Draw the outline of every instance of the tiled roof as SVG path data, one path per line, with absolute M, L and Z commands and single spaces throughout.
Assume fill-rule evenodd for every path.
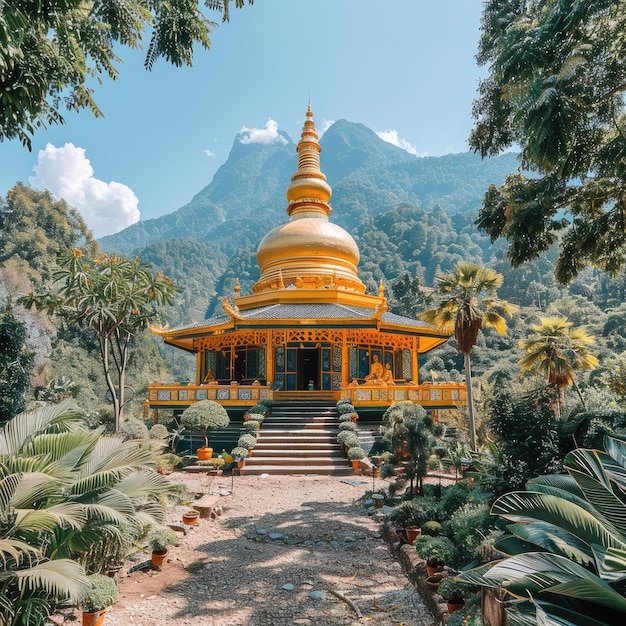
M 279 319 L 284 320 L 294 320 L 311 319 L 335 321 L 344 319 L 359 320 L 369 320 L 375 312 L 370 308 L 358 307 L 332 303 L 303 303 L 301 304 L 274 304 L 250 309 L 240 312 L 241 317 L 246 320 L 270 321 Z M 196 323 L 175 328 L 173 332 L 217 326 L 230 322 L 230 316 L 223 314 Z M 381 317 L 382 323 L 415 327 L 426 327 L 425 322 L 397 315 L 386 311 Z

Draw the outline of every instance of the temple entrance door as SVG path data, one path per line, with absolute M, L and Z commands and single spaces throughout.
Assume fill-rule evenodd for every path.
M 309 385 L 312 384 L 314 390 L 320 390 L 320 352 L 319 348 L 302 348 L 298 350 L 297 379 L 297 386 L 298 390 L 310 390 Z

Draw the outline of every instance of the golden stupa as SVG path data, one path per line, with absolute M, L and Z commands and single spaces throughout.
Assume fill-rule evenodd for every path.
M 258 246 L 257 254 L 260 276 L 249 295 L 242 295 L 237 281 L 232 301 L 225 296 L 223 303 L 224 313 L 198 323 L 171 329 L 153 329 L 166 343 L 197 354 L 197 380 L 184 388 L 163 384 L 150 385 L 150 405 L 155 408 L 187 406 L 197 400 L 208 398 L 225 403 L 244 406 L 262 398 L 293 398 L 308 394 L 310 398 L 335 400 L 346 396 L 358 405 L 387 405 L 399 400 L 415 400 L 433 407 L 454 406 L 459 398 L 453 391 L 446 400 L 440 392 L 435 402 L 421 402 L 421 387 L 418 383 L 418 356 L 446 342 L 449 335 L 433 329 L 420 321 L 389 313 L 382 282 L 376 294 L 368 294 L 358 275 L 359 249 L 354 239 L 347 231 L 330 221 L 332 191 L 320 167 L 320 147 L 310 104 L 298 146 L 298 165 L 286 192 L 288 221 L 267 233 Z

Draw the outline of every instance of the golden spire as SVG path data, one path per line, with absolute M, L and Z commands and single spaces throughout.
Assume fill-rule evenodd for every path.
M 298 158 L 298 169 L 291 179 L 291 183 L 286 192 L 286 196 L 290 203 L 286 211 L 292 218 L 301 213 L 322 212 L 326 217 L 331 213 L 331 207 L 327 204 L 332 194 L 332 190 L 326 181 L 326 177 L 320 170 L 320 158 L 321 148 L 313 119 L 313 114 L 309 103 L 300 141 L 297 146 Z
M 286 193 L 289 204 L 287 210 L 289 221 L 269 232 L 258 246 L 257 257 L 261 275 L 253 290 L 255 294 L 292 286 L 298 289 L 329 289 L 331 285 L 336 289 L 359 293 L 365 293 L 365 286 L 356 274 L 359 257 L 358 247 L 350 234 L 339 226 L 329 222 L 331 189 L 320 169 L 320 147 L 309 101 L 300 141 L 297 146 L 298 166 Z

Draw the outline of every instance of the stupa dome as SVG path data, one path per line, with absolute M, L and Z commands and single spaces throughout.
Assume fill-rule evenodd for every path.
M 365 287 L 358 277 L 359 249 L 353 237 L 341 227 L 328 221 L 332 209 L 328 203 L 332 191 L 320 169 L 320 148 L 311 110 L 309 105 L 300 142 L 297 147 L 298 155 L 298 168 L 287 191 L 289 222 L 275 228 L 264 237 L 257 250 L 257 259 L 261 275 L 252 292 L 257 293 L 290 285 L 305 288 L 324 288 L 333 287 L 364 293 Z

